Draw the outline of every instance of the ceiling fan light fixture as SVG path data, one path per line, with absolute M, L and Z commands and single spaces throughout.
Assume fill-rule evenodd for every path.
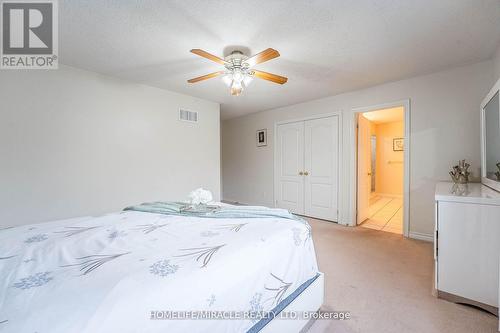
M 242 82 L 244 78 L 244 74 L 242 73 L 241 69 L 237 68 L 235 68 L 233 72 L 233 81 L 240 83 Z
M 247 70 L 242 69 L 238 68 L 234 68 L 222 76 L 222 80 L 230 89 L 230 93 L 234 96 L 238 96 L 242 93 L 243 89 L 247 87 L 251 82 L 253 78 Z
M 222 77 L 222 81 L 229 87 L 231 87 L 233 80 L 232 73 L 227 73 L 223 76 Z
M 243 85 L 246 87 L 248 87 L 251 82 L 252 82 L 253 78 L 251 75 L 247 74 L 247 76 L 246 74 L 243 80 Z
M 238 96 L 242 93 L 243 89 L 243 86 L 241 82 L 236 82 L 238 81 L 233 80 L 231 87 L 230 92 L 232 96 Z
M 222 80 L 230 89 L 231 96 L 239 96 L 242 92 L 252 81 L 254 77 L 279 84 L 287 83 L 288 78 L 274 74 L 253 69 L 253 66 L 270 60 L 280 56 L 279 52 L 271 48 L 267 49 L 250 57 L 245 56 L 241 51 L 235 50 L 228 56 L 223 59 L 200 49 L 192 49 L 191 52 L 197 55 L 205 58 L 224 66 L 224 71 L 215 72 L 188 80 L 188 83 L 194 83 L 215 77 L 220 76 Z

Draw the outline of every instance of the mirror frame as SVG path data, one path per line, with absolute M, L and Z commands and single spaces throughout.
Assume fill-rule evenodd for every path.
M 481 116 L 480 122 L 481 126 L 481 183 L 499 192 L 500 192 L 500 182 L 495 181 L 490 179 L 486 177 L 487 170 L 486 169 L 486 162 L 485 139 L 486 141 L 485 132 L 485 113 L 484 109 L 490 100 L 494 97 L 496 93 L 500 91 L 500 78 L 492 88 L 483 100 L 481 104 L 480 112 Z M 500 102 L 498 112 L 500 113 Z M 500 99 L 500 92 L 499 97 Z

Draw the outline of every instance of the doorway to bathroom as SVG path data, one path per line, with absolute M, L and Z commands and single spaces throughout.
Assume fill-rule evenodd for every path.
M 406 206 L 409 200 L 405 200 L 405 189 L 408 184 L 405 165 L 406 150 L 408 149 L 406 140 L 405 105 L 396 105 L 381 108 L 367 109 L 361 112 L 355 112 L 357 124 L 356 129 L 357 173 L 356 224 L 361 227 L 408 236 L 408 211 Z

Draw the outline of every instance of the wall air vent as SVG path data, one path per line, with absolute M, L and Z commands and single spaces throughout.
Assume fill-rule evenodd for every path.
M 198 112 L 191 111 L 183 109 L 180 109 L 179 112 L 179 120 L 183 121 L 194 122 L 198 122 Z

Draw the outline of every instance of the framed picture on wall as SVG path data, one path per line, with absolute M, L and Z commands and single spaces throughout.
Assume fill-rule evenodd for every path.
M 393 141 L 393 151 L 404 151 L 404 138 L 394 138 Z
M 266 146 L 267 146 L 267 129 L 259 129 L 261 130 L 257 130 L 256 135 L 257 147 Z

